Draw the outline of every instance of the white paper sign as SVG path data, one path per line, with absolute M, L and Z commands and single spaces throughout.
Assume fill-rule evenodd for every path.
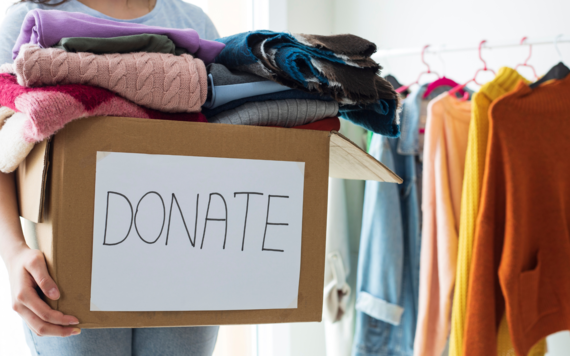
M 197 157 L 97 152 L 91 298 L 91 311 L 180 311 L 296 308 L 300 274 L 304 173 L 304 163 L 294 162 Z

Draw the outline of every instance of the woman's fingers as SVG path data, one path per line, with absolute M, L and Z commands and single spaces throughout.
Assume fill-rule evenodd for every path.
M 42 320 L 48 323 L 66 326 L 79 324 L 78 319 L 72 316 L 66 315 L 58 311 L 51 309 L 38 295 L 35 289 L 28 287 L 24 287 L 16 296 L 16 301 L 20 303 L 25 307 L 31 311 Z
M 40 336 L 66 336 L 77 335 L 82 331 L 78 328 L 68 326 L 80 324 L 78 319 L 72 316 L 66 315 L 58 311 L 51 309 L 47 303 L 41 299 L 36 288 L 37 285 L 50 299 L 57 299 L 61 296 L 55 283 L 48 273 L 44 256 L 40 251 L 34 250 L 25 250 L 15 262 L 12 271 L 11 279 L 13 298 L 13 308 L 26 322 L 32 331 Z
M 78 328 L 69 327 L 65 327 L 48 323 L 40 319 L 35 313 L 28 309 L 24 306 L 21 306 L 21 310 L 18 311 L 23 318 L 26 322 L 31 330 L 38 336 L 51 336 L 66 337 L 80 334 L 81 330 Z
M 36 250 L 31 250 L 35 252 L 33 256 L 29 259 L 25 265 L 25 267 L 31 275 L 39 287 L 45 295 L 49 298 L 53 300 L 59 299 L 60 295 L 59 289 L 58 289 L 56 284 L 50 276 L 48 272 L 44 256 L 41 252 Z

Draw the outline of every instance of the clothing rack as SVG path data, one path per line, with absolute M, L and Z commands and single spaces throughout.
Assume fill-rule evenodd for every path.
M 524 46 L 531 45 L 538 45 L 566 43 L 570 43 L 570 36 L 559 35 L 554 37 L 547 37 L 527 38 L 521 45 L 521 39 L 513 40 L 500 40 L 486 41 L 483 46 L 484 49 L 503 48 Z M 449 52 L 474 51 L 478 49 L 478 43 L 451 45 L 431 45 L 426 49 L 425 53 L 436 54 Z M 379 50 L 377 52 L 373 57 L 374 59 L 378 59 L 390 57 L 397 57 L 421 54 L 423 47 L 413 47 L 411 48 L 402 48 Z

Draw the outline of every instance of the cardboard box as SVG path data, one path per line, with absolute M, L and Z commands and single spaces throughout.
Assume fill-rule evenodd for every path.
M 46 256 L 49 272 L 60 288 L 61 298 L 57 301 L 47 301 L 53 309 L 78 317 L 82 328 L 189 326 L 206 325 L 274 323 L 320 321 L 322 313 L 326 232 L 328 177 L 351 179 L 364 179 L 401 183 L 399 177 L 339 133 L 291 129 L 149 120 L 129 118 L 95 117 L 76 121 L 69 124 L 49 141 L 38 144 L 16 173 L 21 216 L 37 223 L 38 246 Z M 301 259 L 298 305 L 296 309 L 163 312 L 103 312 L 90 310 L 90 300 L 96 161 L 97 151 L 288 161 L 305 162 Z

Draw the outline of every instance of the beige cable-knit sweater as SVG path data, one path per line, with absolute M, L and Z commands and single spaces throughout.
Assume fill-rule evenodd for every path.
M 89 53 L 70 53 L 54 48 L 42 49 L 37 45 L 23 45 L 13 66 L 19 84 L 28 87 L 44 86 L 62 84 L 84 84 L 101 87 L 114 92 L 140 105 L 167 112 L 199 112 L 207 97 L 207 73 L 203 61 L 188 55 L 175 56 L 171 54 L 151 53 L 139 53 L 96 55 Z

